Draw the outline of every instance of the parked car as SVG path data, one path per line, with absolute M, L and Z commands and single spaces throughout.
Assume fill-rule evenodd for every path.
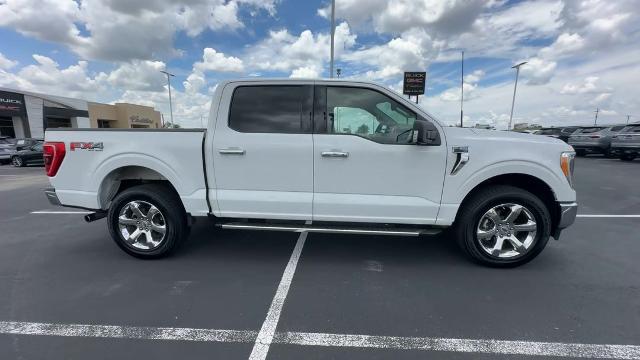
M 463 251 L 480 263 L 498 267 L 516 266 L 530 261 L 542 251 L 551 235 L 557 239 L 561 230 L 573 223 L 577 211 L 576 194 L 573 188 L 573 148 L 559 140 L 516 133 L 445 126 L 415 104 L 383 86 L 367 82 L 332 80 L 252 80 L 222 81 L 214 91 L 207 129 L 47 129 L 45 136 L 45 169 L 52 187 L 45 192 L 51 204 L 91 209 L 85 220 L 92 221 L 105 217 L 112 239 L 126 252 L 139 258 L 157 258 L 171 253 L 187 235 L 189 227 L 195 217 L 210 217 L 219 228 L 415 236 L 436 233 L 450 226 Z
M 624 128 L 624 125 L 618 125 L 608 127 L 602 126 L 584 127 L 579 129 L 570 136 L 568 143 L 575 149 L 577 156 L 584 156 L 593 153 L 602 154 L 608 157 L 612 156 L 611 153 L 611 146 L 612 136 L 614 135 Z
M 624 161 L 631 161 L 635 159 L 640 152 L 640 124 L 632 124 L 627 126 L 626 126 L 617 134 L 613 136 L 611 148 L 614 155 L 619 156 L 620 159 Z
M 0 164 L 6 164 L 11 162 L 11 155 L 14 151 L 15 147 L 15 139 L 11 138 L 7 136 L 0 136 Z
M 44 165 L 43 148 L 43 143 L 44 142 L 40 141 L 28 147 L 20 146 L 21 150 L 14 152 L 11 156 L 11 160 L 12 164 L 16 167 L 23 167 L 29 165 Z
M 581 128 L 580 126 L 567 126 L 569 127 L 565 127 L 561 128 L 561 129 L 559 137 L 562 141 L 567 142 L 568 142 L 570 136 Z
M 566 127 L 553 127 L 543 128 L 537 131 L 533 134 L 538 135 L 544 135 L 550 137 L 559 139 L 565 142 L 568 142 L 569 136 L 581 128 L 578 126 L 570 126 Z

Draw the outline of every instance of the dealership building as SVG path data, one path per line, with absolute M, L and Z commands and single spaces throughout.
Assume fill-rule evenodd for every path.
M 151 107 L 124 103 L 117 103 L 113 105 L 90 102 L 80 99 L 63 97 L 2 88 L 0 86 L 0 135 L 18 138 L 44 138 L 44 130 L 50 128 L 161 128 L 161 114 Z

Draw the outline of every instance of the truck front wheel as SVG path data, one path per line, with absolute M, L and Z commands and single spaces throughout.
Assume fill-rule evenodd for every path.
M 132 256 L 147 259 L 159 258 L 168 255 L 176 249 L 188 232 L 186 213 L 179 198 L 171 188 L 158 184 L 146 184 L 129 188 L 117 195 L 113 201 L 108 213 L 108 224 L 110 233 L 113 239 L 120 248 Z
M 455 234 L 462 249 L 474 260 L 482 264 L 494 267 L 514 267 L 527 263 L 538 255 L 545 247 L 550 236 L 551 228 L 551 218 L 548 210 L 544 204 L 538 197 L 527 191 L 516 187 L 505 185 L 497 185 L 480 190 L 464 203 L 456 220 L 455 229 Z

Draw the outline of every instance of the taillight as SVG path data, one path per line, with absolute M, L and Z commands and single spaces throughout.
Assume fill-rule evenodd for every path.
M 597 139 L 602 137 L 599 135 L 593 135 L 589 137 L 592 138 Z
M 47 176 L 51 177 L 55 176 L 65 156 L 65 142 L 45 142 L 43 146 L 43 154 L 45 166 L 45 171 Z

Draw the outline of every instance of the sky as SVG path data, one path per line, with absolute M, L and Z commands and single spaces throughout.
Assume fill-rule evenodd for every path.
M 464 74 L 464 125 L 489 124 L 503 130 L 508 123 L 515 78 L 514 64 L 527 61 L 521 68 L 514 113 L 514 123 L 533 123 L 549 126 L 592 124 L 598 108 L 598 123 L 609 124 L 630 122 L 640 121 L 640 29 L 638 0 L 546 0 L 524 1 L 488 0 L 336 0 L 335 55 L 341 77 L 374 81 L 401 92 L 403 71 L 427 71 L 427 89 L 419 104 L 446 125 L 460 122 L 461 51 L 465 51 Z M 169 120 L 169 97 L 164 69 L 176 75 L 171 80 L 174 121 L 184 127 L 199 127 L 207 120 L 211 96 L 219 81 L 232 78 L 264 77 L 329 78 L 330 1 L 318 0 L 0 0 L 0 86 L 107 103 L 126 102 L 154 106 Z

